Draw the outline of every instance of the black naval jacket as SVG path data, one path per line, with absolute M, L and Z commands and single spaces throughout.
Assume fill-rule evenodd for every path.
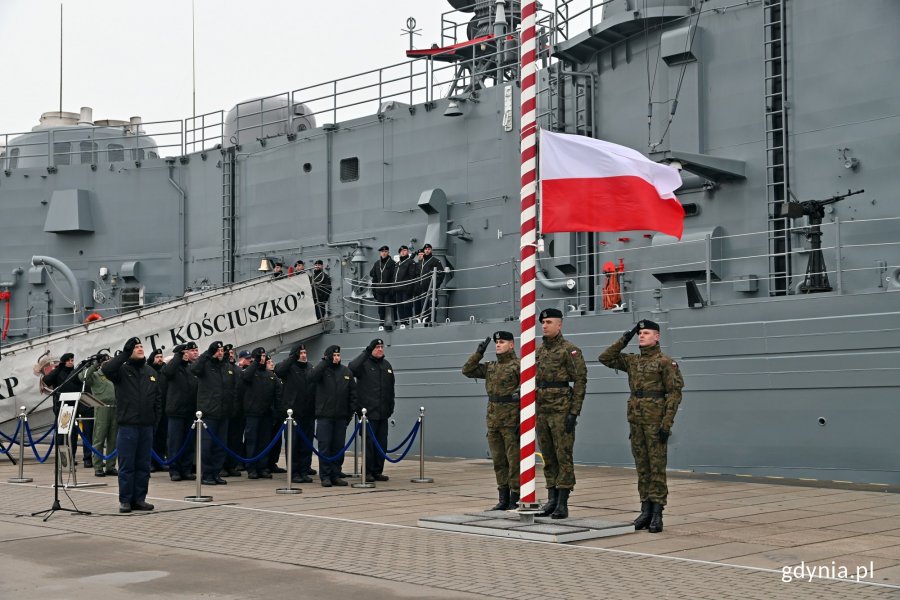
M 282 383 L 275 373 L 267 371 L 264 365 L 260 365 L 257 361 L 253 361 L 240 374 L 243 399 L 242 404 L 245 417 L 257 417 L 272 416 L 281 417 L 281 415 L 275 415 L 276 408 L 280 407 L 282 400 Z
M 214 358 L 207 350 L 191 365 L 190 370 L 198 379 L 197 409 L 202 412 L 204 418 L 225 419 L 231 417 L 234 406 L 236 383 L 237 379 L 235 366 L 225 359 L 219 360 Z
M 117 422 L 121 426 L 155 426 L 162 411 L 159 383 L 159 374 L 147 364 L 145 359 L 129 360 L 126 354 L 120 353 L 102 366 L 101 371 L 115 385 Z
M 357 377 L 356 391 L 357 401 L 351 408 L 353 412 L 359 412 L 363 408 L 367 409 L 367 417 L 371 420 L 382 420 L 387 419 L 393 414 L 395 405 L 395 379 L 391 363 L 384 358 L 376 359 L 365 350 L 349 364 L 349 369 Z
M 351 408 L 356 402 L 356 388 L 353 375 L 349 368 L 341 364 L 336 365 L 322 359 L 312 370 L 309 377 L 310 382 L 315 385 L 316 418 L 341 419 L 349 420 L 352 414 Z
M 294 411 L 293 415 L 294 419 L 315 419 L 315 396 L 314 386 L 309 380 L 309 376 L 312 369 L 308 362 L 304 363 L 298 362 L 294 356 L 290 356 L 276 365 L 275 372 L 282 380 L 284 385 L 280 409 L 281 413 L 286 414 L 286 410 L 290 409 Z
M 165 412 L 168 417 L 194 419 L 197 408 L 197 399 L 198 379 L 189 370 L 190 363 L 184 359 L 181 354 L 176 354 L 162 369 L 163 376 L 167 381 L 167 392 L 165 402 Z

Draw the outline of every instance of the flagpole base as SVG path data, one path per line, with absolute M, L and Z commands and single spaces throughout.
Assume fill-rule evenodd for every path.
M 302 489 L 292 488 L 276 488 L 275 490 L 276 494 L 293 495 L 302 493 Z

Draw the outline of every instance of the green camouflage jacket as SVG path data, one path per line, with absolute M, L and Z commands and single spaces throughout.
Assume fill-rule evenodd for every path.
M 484 356 L 478 352 L 471 355 L 463 367 L 462 372 L 466 377 L 485 379 L 485 385 L 488 396 L 510 396 L 519 392 L 520 362 L 515 352 L 511 350 L 498 356 L 496 362 L 479 363 Z M 488 401 L 487 421 L 488 427 L 516 427 L 519 423 L 519 416 L 520 406 L 519 402 L 496 402 Z
M 536 365 L 537 369 L 536 412 L 541 413 L 552 413 L 565 412 L 580 415 L 586 390 L 587 370 L 583 355 L 580 349 L 560 335 L 553 338 L 544 337 L 542 345 L 536 350 Z M 560 383 L 565 382 L 574 382 L 573 388 L 541 388 L 542 382 Z
M 629 420 L 634 422 L 635 410 L 644 403 L 657 401 L 661 406 L 658 412 L 661 419 L 661 427 L 670 430 L 682 398 L 683 378 L 676 361 L 662 352 L 659 345 L 640 348 L 640 354 L 622 353 L 626 343 L 621 338 L 599 355 L 599 361 L 607 367 L 627 372 L 629 379 L 629 387 L 632 393 L 629 402 Z M 637 391 L 666 394 L 664 398 L 658 399 L 651 397 L 640 398 L 633 393 Z M 645 418 L 655 411 L 649 405 L 643 412 Z

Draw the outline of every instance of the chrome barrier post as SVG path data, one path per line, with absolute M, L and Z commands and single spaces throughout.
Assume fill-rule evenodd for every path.
M 372 488 L 376 487 L 374 483 L 367 482 L 365 476 L 365 469 L 367 454 L 367 426 L 368 424 L 367 409 L 363 407 L 361 421 L 362 441 L 362 457 L 361 461 L 363 466 L 362 475 L 359 482 L 351 484 L 351 487 L 356 488 Z
M 353 463 L 354 467 L 353 472 L 349 477 L 355 478 L 359 478 L 360 476 L 358 449 L 358 436 L 354 435 L 353 448 Z M 354 428 L 355 433 L 357 426 L 359 422 L 359 416 L 354 412 L 353 418 Z
M 7 483 L 28 483 L 33 481 L 33 478 L 28 478 L 24 477 L 24 452 L 25 446 L 27 417 L 26 408 L 25 406 L 21 406 L 19 415 L 18 415 L 20 431 L 19 453 L 18 464 L 18 476 L 9 478 Z
M 411 482 L 416 483 L 431 483 L 435 480 L 433 478 L 425 477 L 425 408 L 420 406 L 419 425 L 419 437 L 420 441 L 419 446 L 419 477 L 411 479 Z
M 276 488 L 276 493 L 289 495 L 292 494 L 299 494 L 303 491 L 292 487 L 292 463 L 293 441 L 293 433 L 294 421 L 292 416 L 293 410 L 288 408 L 285 423 L 287 428 L 286 443 L 286 460 L 287 474 L 286 472 L 287 487 L 283 488 Z
M 196 419 L 192 426 L 196 433 L 195 438 L 195 461 L 197 466 L 196 487 L 196 494 L 193 496 L 185 496 L 184 500 L 190 502 L 211 502 L 214 497 L 202 494 L 202 446 L 201 442 L 202 434 L 202 429 L 206 427 L 205 423 L 202 420 L 202 411 L 195 412 Z

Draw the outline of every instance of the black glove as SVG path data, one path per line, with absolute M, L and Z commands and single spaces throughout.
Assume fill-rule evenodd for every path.
M 365 349 L 365 350 L 367 354 L 371 355 L 377 345 L 377 340 L 373 340 Z
M 577 420 L 577 415 L 573 414 L 567 414 L 566 417 L 564 431 L 567 433 L 574 433 Z
M 222 345 L 222 342 L 218 341 L 214 341 L 216 342 L 211 343 L 209 347 L 208 348 L 208 352 L 210 355 L 214 355 Z
M 477 353 L 484 354 L 492 338 L 488 337 L 480 343 L 479 344 L 477 348 Z
M 130 357 L 133 352 L 136 345 L 141 343 L 140 339 L 136 337 L 131 337 L 133 338 L 128 339 L 125 344 L 123 348 L 123 352 L 126 356 Z
M 298 347 L 293 349 L 292 349 L 288 357 L 291 361 L 297 361 L 299 360 L 300 348 Z
M 628 331 L 623 334 L 622 339 L 626 345 L 630 342 L 633 337 L 640 331 L 639 326 L 637 323 L 632 329 Z
M 658 431 L 658 437 L 661 444 L 666 444 L 672 432 L 661 427 Z

